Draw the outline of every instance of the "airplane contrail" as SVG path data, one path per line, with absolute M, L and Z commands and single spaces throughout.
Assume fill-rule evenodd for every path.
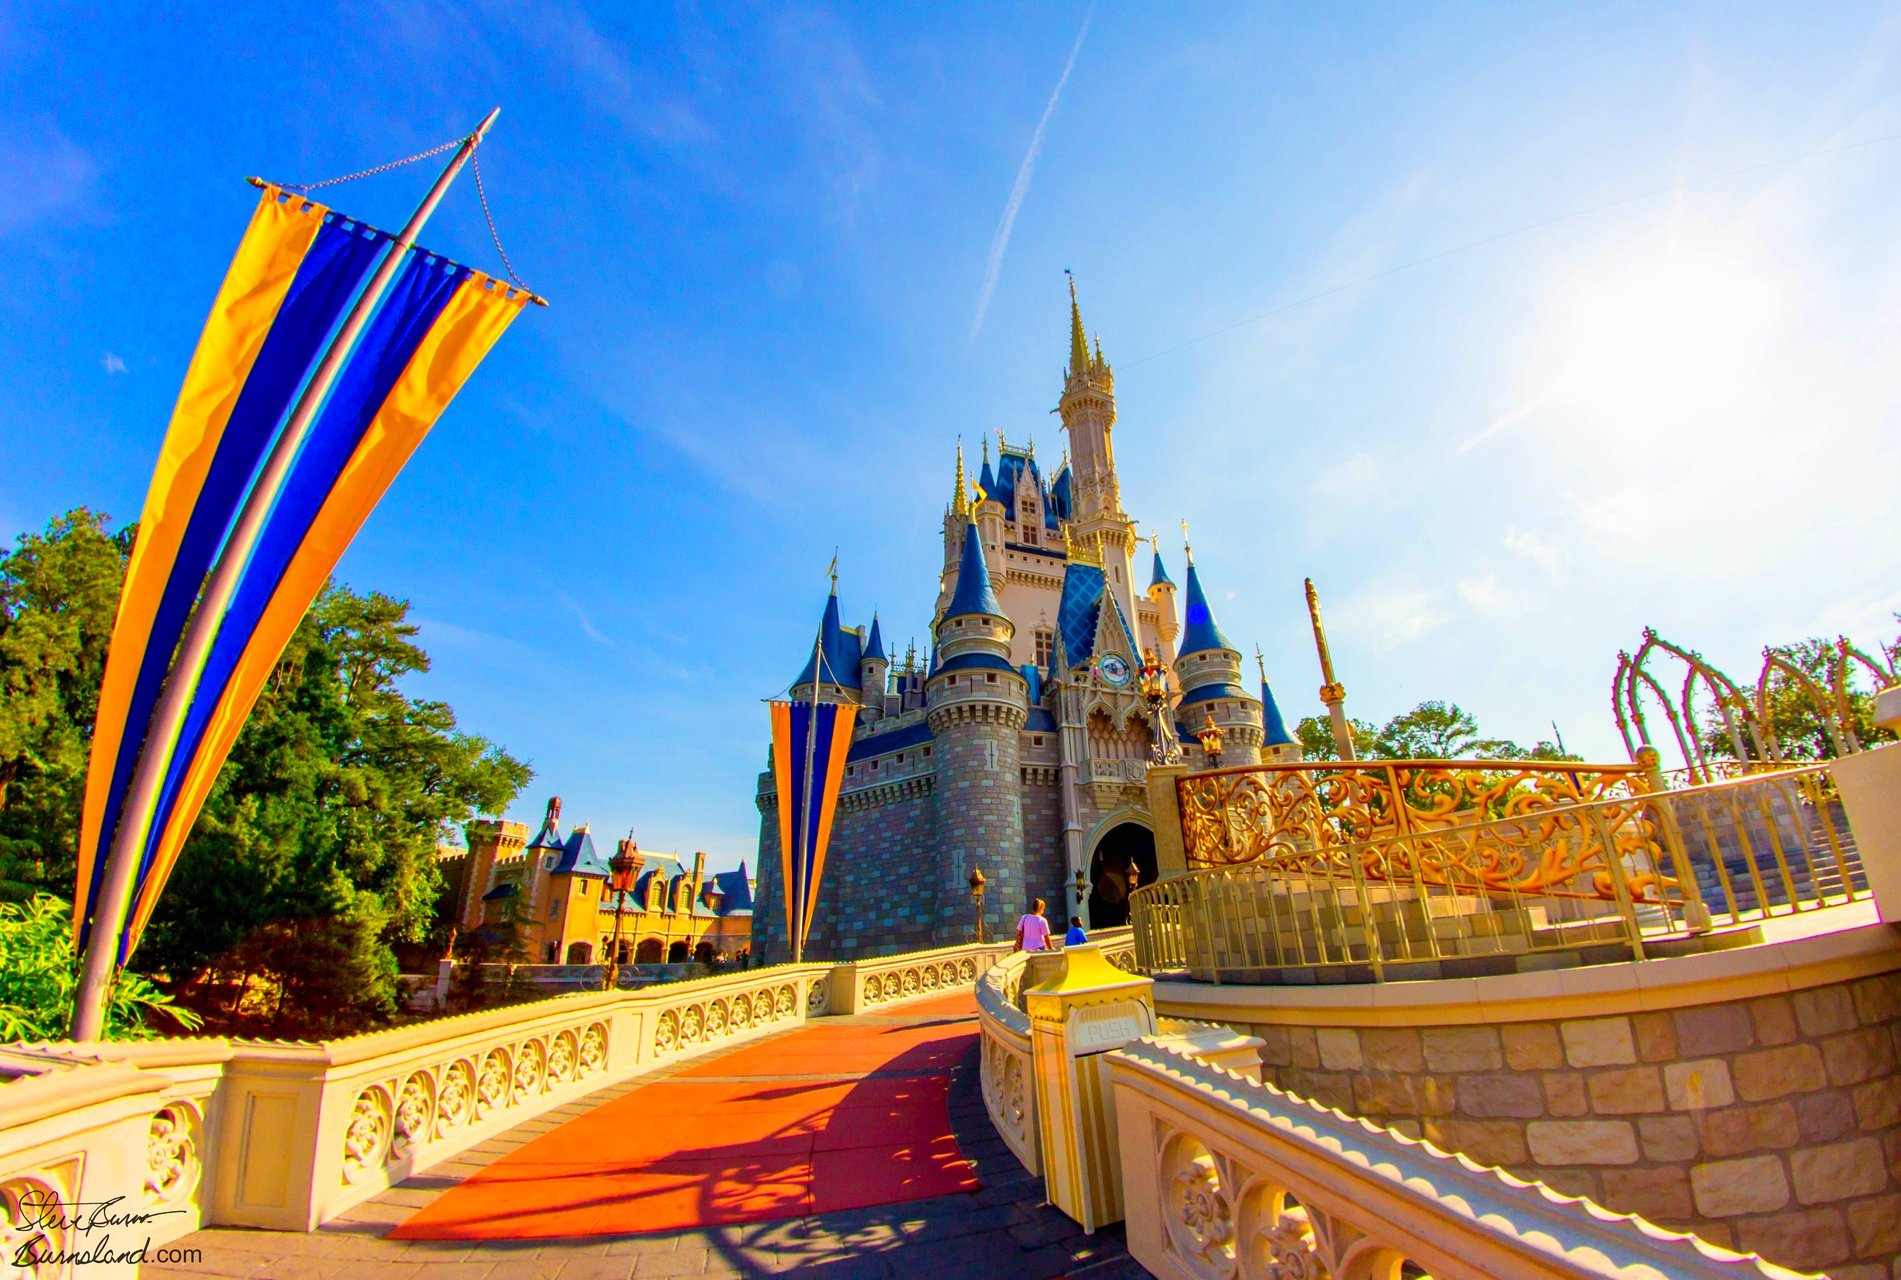
M 1034 132 L 1020 167 L 994 236 L 986 268 L 984 281 L 971 329 L 970 340 L 974 343 L 983 322 L 994 291 L 1016 218 L 1028 191 L 1046 128 L 1057 105 L 1061 93 L 1075 65 L 1095 11 L 1093 2 L 1085 17 L 1069 55 Z

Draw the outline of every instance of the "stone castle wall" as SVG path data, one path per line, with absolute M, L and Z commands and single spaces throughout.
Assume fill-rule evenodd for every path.
M 1825 1270 L 1836 1280 L 1889 1280 L 1901 1242 L 1901 972 L 1781 994 L 1622 1016 L 1452 1026 L 1251 1026 L 1265 1040 L 1264 1077 L 1283 1088 L 1570 1193 L 1802 1270 Z
M 936 709 L 932 717 L 937 776 L 938 844 L 930 861 L 936 872 L 936 939 L 940 946 L 970 940 L 974 914 L 967 879 L 974 866 L 986 877 L 985 922 L 990 938 L 1013 936 L 1016 920 L 1027 907 L 1019 754 L 1020 710 L 989 703 Z
M 1025 766 L 1021 806 L 1025 867 L 1026 896 L 1046 898 L 1053 927 L 1066 924 L 1069 916 L 1076 914 L 1075 895 L 1069 888 L 1070 875 L 1064 846 L 1061 795 L 1055 767 Z
M 841 796 L 822 875 L 818 902 L 805 958 L 847 959 L 920 949 L 935 945 L 939 889 L 935 850 L 936 814 L 933 776 L 927 774 Z M 781 882 L 778 812 L 774 805 L 763 812 L 753 930 L 755 954 L 768 963 L 790 959 Z

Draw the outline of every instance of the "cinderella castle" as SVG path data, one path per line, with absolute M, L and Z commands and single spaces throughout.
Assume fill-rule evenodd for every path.
M 994 469 L 986 449 L 973 493 L 959 448 L 954 491 L 944 517 L 943 559 L 930 658 L 892 662 L 875 616 L 868 628 L 844 626 L 835 586 L 792 698 L 850 703 L 859 708 L 806 955 L 847 958 L 970 941 L 976 921 L 970 875 L 982 871 L 986 936 L 1008 937 L 1033 896 L 1046 899 L 1052 921 L 1078 913 L 1092 929 L 1126 923 L 1128 890 L 1157 874 L 1144 779 L 1156 752 L 1156 725 L 1140 683 L 1145 662 L 1165 667 L 1168 729 L 1200 756 L 1196 741 L 1218 729 L 1221 767 L 1300 757 L 1264 678 L 1256 695 L 1245 686 L 1241 654 L 1219 628 L 1190 554 L 1180 617 L 1175 582 L 1123 507 L 1112 445 L 1116 419 L 1113 372 L 1098 344 L 1090 351 L 1072 284 L 1069 359 L 1058 407 L 1071 456 L 1046 480 L 1031 450 L 1001 445 Z M 761 829 L 753 945 L 766 961 L 788 959 L 775 785 L 770 769 L 759 778 Z M 1137 588 L 1138 554 L 1152 550 L 1146 587 Z

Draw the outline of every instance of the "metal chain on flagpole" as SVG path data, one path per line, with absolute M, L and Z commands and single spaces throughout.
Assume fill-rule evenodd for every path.
M 482 209 L 495 246 L 509 278 L 513 283 L 530 294 L 534 292 L 516 272 L 501 242 L 487 199 L 480 169 L 478 153 L 471 153 L 471 166 Z
M 462 145 L 466 138 L 459 137 L 427 151 L 365 170 L 336 177 L 310 184 L 282 184 L 283 189 L 307 193 L 321 188 L 387 172 L 445 152 Z

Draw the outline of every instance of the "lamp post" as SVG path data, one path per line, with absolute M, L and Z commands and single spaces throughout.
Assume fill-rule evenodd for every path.
M 1090 886 L 1083 870 L 1079 867 L 1076 872 L 1075 879 L 1071 886 L 1076 896 L 1076 902 L 1079 910 L 1086 899 Z
M 631 833 L 619 843 L 616 854 L 609 862 L 611 887 L 614 894 L 614 927 L 608 960 L 604 975 L 604 990 L 614 990 L 618 984 L 619 948 L 623 925 L 624 896 L 633 888 L 635 880 L 644 862 Z
M 984 940 L 983 904 L 984 904 L 986 881 L 981 869 L 973 866 L 968 882 L 970 887 L 973 902 L 975 923 L 975 942 L 981 944 Z
M 1154 725 L 1154 742 L 1152 757 L 1155 763 L 1165 765 L 1178 763 L 1182 757 L 1179 742 L 1168 722 L 1167 707 L 1169 693 L 1167 683 L 1167 668 L 1151 649 L 1146 652 L 1144 664 L 1138 671 L 1138 688 L 1150 712 Z
M 1218 767 L 1222 749 L 1223 731 L 1213 720 L 1211 712 L 1206 712 L 1204 726 L 1196 735 L 1202 746 L 1208 767 Z

